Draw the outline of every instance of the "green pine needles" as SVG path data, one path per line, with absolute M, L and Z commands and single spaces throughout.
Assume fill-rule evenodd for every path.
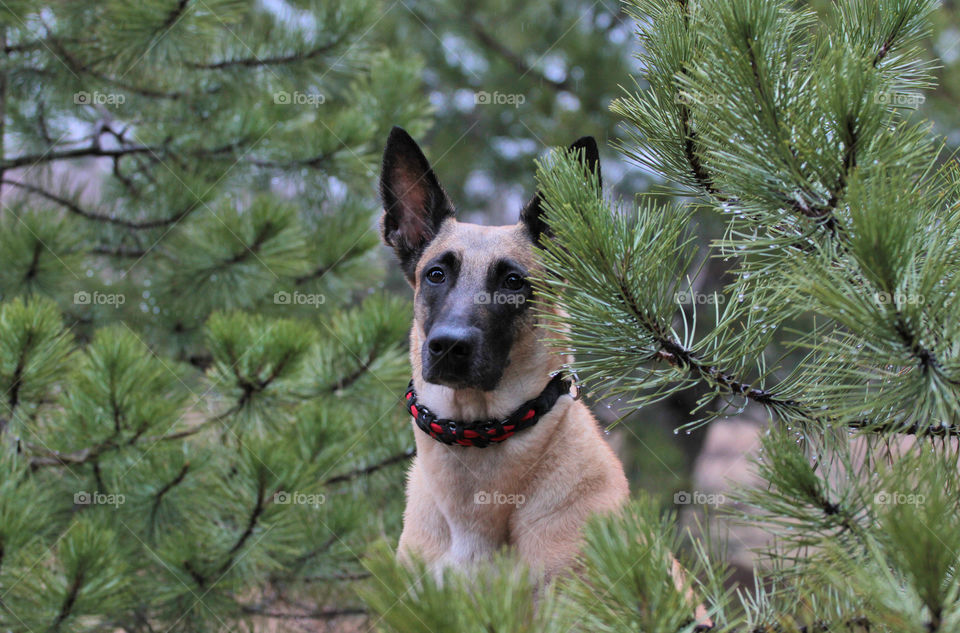
M 365 35 L 378 20 L 379 3 L 147 0 L 91 3 L 10 1 L 0 11 L 0 173 L 5 201 L 0 227 L 0 630 L 18 632 L 259 630 L 269 622 L 321 622 L 364 612 L 350 586 L 367 574 L 360 564 L 366 544 L 382 531 L 398 532 L 402 466 L 411 455 L 411 439 L 395 404 L 409 375 L 404 350 L 410 307 L 381 293 L 382 271 L 372 251 L 378 242 L 372 181 L 383 140 L 393 124 L 422 134 L 428 123 L 416 59 L 395 54 Z
M 688 590 L 705 606 L 718 631 L 745 633 L 951 633 L 960 631 L 960 497 L 957 478 L 960 399 L 960 170 L 914 112 L 934 78 L 924 47 L 933 0 L 837 0 L 819 14 L 787 0 L 630 0 L 625 6 L 638 25 L 640 74 L 611 107 L 626 127 L 618 149 L 676 195 L 610 202 L 571 156 L 554 153 L 537 171 L 550 225 L 537 299 L 563 311 L 551 339 L 577 355 L 574 367 L 595 393 L 621 396 L 628 410 L 696 389 L 695 426 L 760 405 L 772 419 L 755 466 L 763 485 L 737 492 L 728 514 L 771 535 L 752 587 L 733 587 L 718 538 L 692 539 L 649 498 L 636 499 L 620 516 L 597 517 L 586 530 L 579 574 L 542 587 L 506 554 L 486 566 L 437 578 L 420 564 L 398 565 L 389 546 L 369 543 L 399 534 L 402 470 L 413 448 L 397 402 L 409 374 L 404 352 L 410 306 L 381 293 L 372 187 L 381 144 L 392 124 L 425 133 L 431 108 L 420 90 L 421 62 L 367 35 L 383 15 L 379 2 L 153 0 L 88 3 L 9 0 L 0 9 L 0 177 L 5 199 L 0 231 L 0 630 L 20 633 L 295 630 L 336 626 L 397 632 L 694 633 L 698 628 Z M 675 587 L 670 577 L 671 553 L 690 571 L 687 586 Z M 724 228 L 707 246 L 698 237 L 708 216 Z M 486 26 L 464 13 L 473 36 L 490 42 Z M 723 279 L 708 279 L 705 262 L 723 262 Z M 527 62 L 500 46 L 500 66 Z M 570 81 L 554 79 L 547 90 L 571 90 Z
M 556 238 L 547 250 L 546 264 L 560 276 L 543 279 L 543 289 L 570 312 L 561 324 L 570 332 L 570 346 L 589 355 L 579 366 L 600 391 L 628 394 L 636 407 L 694 385 L 708 388 L 700 401 L 700 424 L 757 402 L 779 420 L 819 431 L 848 427 L 880 432 L 955 435 L 960 401 L 960 376 L 954 334 L 960 310 L 957 293 L 958 179 L 953 161 L 942 162 L 926 125 L 907 116 L 931 80 L 919 43 L 933 2 L 837 3 L 824 19 L 781 2 L 750 2 L 637 2 L 631 7 L 640 24 L 642 87 L 612 105 L 630 126 L 622 150 L 629 157 L 697 197 L 694 204 L 676 210 L 651 201 L 616 213 L 570 165 L 558 159 L 543 166 L 539 175 Z M 730 280 L 717 295 L 704 295 L 689 229 L 695 204 L 718 211 L 726 223 L 726 234 L 711 245 L 712 255 L 728 262 Z

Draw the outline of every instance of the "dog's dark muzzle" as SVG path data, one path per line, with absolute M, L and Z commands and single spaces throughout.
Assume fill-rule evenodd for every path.
M 479 328 L 471 326 L 439 324 L 432 328 L 422 348 L 423 376 L 426 381 L 454 388 L 476 388 L 484 390 L 494 390 L 502 372 L 502 367 L 495 367 L 484 351 L 483 333 Z

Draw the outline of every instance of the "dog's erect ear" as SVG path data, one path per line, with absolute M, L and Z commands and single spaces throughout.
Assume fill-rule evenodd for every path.
M 380 191 L 384 209 L 381 223 L 383 238 L 386 244 L 393 247 L 408 279 L 412 281 L 419 256 L 425 247 L 436 234 L 442 222 L 454 214 L 453 207 L 424 155 L 417 144 L 406 131 L 395 126 L 389 135 L 383 157 L 380 185 Z
M 549 228 L 543 217 L 542 194 L 538 190 L 534 196 L 521 213 L 521 220 L 526 226 L 535 244 L 539 244 L 541 235 L 549 235 Z M 592 136 L 585 136 L 574 142 L 568 149 L 576 153 L 588 172 L 595 173 L 599 184 L 602 189 L 602 180 L 600 170 L 598 147 L 595 140 Z

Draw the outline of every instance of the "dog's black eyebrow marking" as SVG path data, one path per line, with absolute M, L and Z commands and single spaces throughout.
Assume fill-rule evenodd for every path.
M 432 258 L 425 263 L 423 267 L 424 272 L 428 271 L 432 267 L 436 265 L 441 265 L 455 272 L 459 272 L 460 258 L 456 252 L 451 250 L 448 250 Z
M 502 258 L 495 261 L 489 268 L 489 275 L 495 279 L 509 272 L 516 272 L 525 278 L 528 272 L 524 266 L 513 260 L 508 258 Z

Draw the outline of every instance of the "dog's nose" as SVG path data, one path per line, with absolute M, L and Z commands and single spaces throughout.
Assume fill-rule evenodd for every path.
M 445 358 L 462 361 L 470 358 L 477 346 L 479 335 L 475 328 L 455 327 L 441 327 L 434 330 L 428 339 L 427 346 L 431 356 L 435 359 Z

